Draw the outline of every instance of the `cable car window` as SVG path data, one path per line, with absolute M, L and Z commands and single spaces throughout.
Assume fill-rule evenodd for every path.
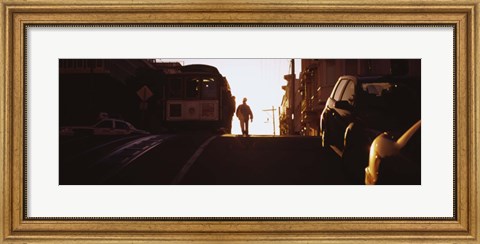
M 170 98 L 182 98 L 182 80 L 180 79 L 172 79 L 168 81 L 167 90 L 167 97 Z
M 186 94 L 185 92 L 186 98 L 198 98 L 200 93 L 200 87 L 201 79 L 195 78 L 193 79 L 187 79 L 186 82 L 186 90 L 185 88 Z
M 204 78 L 205 79 L 202 79 L 201 87 L 202 85 L 201 92 L 201 97 L 205 99 L 212 99 L 217 98 L 217 86 L 215 80 L 212 78 Z

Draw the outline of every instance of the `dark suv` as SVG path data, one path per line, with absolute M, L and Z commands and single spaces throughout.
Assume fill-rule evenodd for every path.
M 363 183 L 364 168 L 368 165 L 368 158 L 370 146 L 373 140 L 382 132 L 389 132 L 389 135 L 393 136 L 408 129 L 420 119 L 421 106 L 420 79 L 406 76 L 382 76 L 370 77 L 340 76 L 328 100 L 320 118 L 320 123 L 323 147 L 328 148 L 332 147 L 342 158 L 343 165 L 352 183 L 359 184 Z

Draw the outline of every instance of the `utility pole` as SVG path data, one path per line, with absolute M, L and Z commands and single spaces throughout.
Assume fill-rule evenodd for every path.
M 274 136 L 276 135 L 275 124 L 275 113 L 276 109 L 274 107 L 273 105 L 271 109 L 266 109 L 262 111 L 268 112 L 272 112 L 272 113 L 273 121 L 272 119 L 273 125 L 273 132 Z
M 279 135 L 282 135 L 282 128 L 281 124 L 282 124 L 280 120 L 281 116 L 281 108 L 279 105 L 278 110 L 279 125 Z
M 293 59 L 291 59 L 291 68 L 292 66 L 291 75 L 290 98 L 291 107 L 290 105 L 291 116 L 290 119 L 291 120 L 289 133 L 290 135 L 294 135 L 295 133 L 295 117 L 294 119 L 295 113 L 295 80 L 296 82 L 295 73 L 295 60 Z

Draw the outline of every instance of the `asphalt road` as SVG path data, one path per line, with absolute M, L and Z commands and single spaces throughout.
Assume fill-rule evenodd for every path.
M 187 133 L 183 134 L 148 135 L 144 136 L 98 136 L 60 137 L 60 184 L 71 185 L 105 184 L 110 185 L 168 185 L 172 184 L 203 185 L 341 185 L 346 183 L 340 164 L 340 159 L 332 150 L 322 150 L 320 137 L 284 136 L 255 136 L 245 137 L 233 135 L 215 135 L 204 133 Z

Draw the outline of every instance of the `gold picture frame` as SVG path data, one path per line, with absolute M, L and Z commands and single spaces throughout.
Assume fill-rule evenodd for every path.
M 61 2 L 53 0 L 1 0 L 1 20 L 0 101 L 0 142 L 2 154 L 0 169 L 1 194 L 0 199 L 1 218 L 0 243 L 34 243 L 38 242 L 61 243 L 71 242 L 90 243 L 145 243 L 165 241 L 176 242 L 243 242 L 252 241 L 269 243 L 284 242 L 312 243 L 316 242 L 337 243 L 361 241 L 380 242 L 479 243 L 479 227 L 478 208 L 479 202 L 478 159 L 480 155 L 479 139 L 480 75 L 479 26 L 480 0 L 431 0 L 417 1 L 397 0 L 386 2 L 382 0 L 369 0 L 331 1 L 327 0 L 259 1 L 188 1 L 174 0 L 160 1 L 84 0 Z M 25 33 L 27 25 L 51 25 L 182 24 L 194 26 L 209 24 L 231 25 L 240 24 L 265 24 L 394 25 L 455 25 L 455 41 L 456 119 L 456 152 L 455 197 L 456 208 L 455 219 L 348 219 L 334 218 L 321 220 L 313 219 L 272 219 L 268 220 L 249 218 L 238 220 L 225 218 L 203 219 L 62 219 L 33 219 L 25 217 L 25 132 L 25 64 Z

